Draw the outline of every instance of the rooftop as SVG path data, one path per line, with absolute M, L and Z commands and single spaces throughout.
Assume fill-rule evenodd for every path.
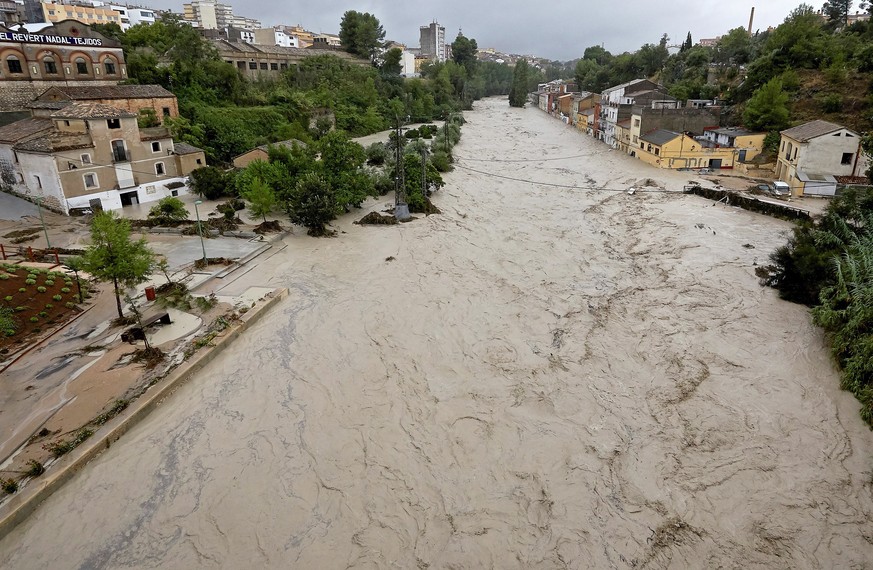
M 0 143 L 5 143 L 9 144 L 14 143 L 48 130 L 52 129 L 53 123 L 50 119 L 28 118 L 0 127 Z
M 640 139 L 655 145 L 660 146 L 682 135 L 679 134 L 679 133 L 663 129 L 659 129 L 641 136 Z
M 205 152 L 199 148 L 189 144 L 182 142 L 174 142 L 174 153 L 178 155 L 184 155 Z
M 155 98 L 175 98 L 174 94 L 159 85 L 106 85 L 102 86 L 72 86 L 52 87 L 39 96 L 38 100 L 44 96 L 59 93 L 74 101 L 85 100 L 120 99 Z
M 706 132 L 712 132 L 718 134 L 729 136 L 743 136 L 748 135 L 759 134 L 741 127 L 724 127 L 726 128 L 707 129 Z
M 171 138 L 171 135 L 167 127 L 159 126 L 157 127 L 139 128 L 140 136 L 140 140 L 143 141 L 163 139 Z
M 781 134 L 800 142 L 805 142 L 817 137 L 831 133 L 846 128 L 840 125 L 821 120 L 816 120 L 782 131 Z
M 52 114 L 51 118 L 70 119 L 112 118 L 124 118 L 137 117 L 133 113 L 104 104 L 96 103 L 75 102 Z
M 91 137 L 87 134 L 58 131 L 54 131 L 45 135 L 22 142 L 14 145 L 14 149 L 18 151 L 26 151 L 42 153 L 50 153 L 74 149 L 94 147 Z

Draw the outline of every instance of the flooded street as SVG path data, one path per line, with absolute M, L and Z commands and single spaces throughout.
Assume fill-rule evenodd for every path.
M 872 434 L 860 420 L 853 396 L 842 392 L 820 335 L 804 308 L 783 302 L 757 282 L 753 266 L 783 241 L 790 224 L 693 197 L 659 190 L 680 190 L 689 174 L 656 170 L 606 147 L 534 109 L 510 109 L 504 100 L 486 100 L 468 113 L 454 171 L 435 200 L 444 213 L 399 226 L 360 227 L 343 218 L 335 240 L 289 236 L 285 248 L 227 287 L 288 286 L 290 295 L 174 396 L 46 502 L 0 543 L 1 568 L 633 568 L 865 568 L 873 564 Z

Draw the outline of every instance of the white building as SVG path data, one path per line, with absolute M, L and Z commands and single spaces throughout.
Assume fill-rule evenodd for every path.
M 253 30 L 253 43 L 257 45 L 288 47 L 298 48 L 299 44 L 297 38 L 288 34 L 279 27 L 274 28 L 264 28 Z
M 416 70 L 416 55 L 410 51 L 404 50 L 401 57 L 401 75 L 405 77 L 418 77 L 419 75 Z
M 132 6 L 110 5 L 110 8 L 120 14 L 121 20 L 120 25 L 123 31 L 127 31 L 130 27 L 141 24 L 149 25 L 155 23 L 157 15 L 153 10 L 149 9 Z
M 809 195 L 832 196 L 836 191 L 836 176 L 861 177 L 865 175 L 867 163 L 860 147 L 861 138 L 859 134 L 843 126 L 820 120 L 816 120 L 781 132 L 781 138 L 776 171 L 777 178 L 789 184 L 793 196 Z
M 435 21 L 427 26 L 420 26 L 420 45 L 421 55 L 433 60 L 440 61 L 446 61 L 445 27 L 441 26 Z

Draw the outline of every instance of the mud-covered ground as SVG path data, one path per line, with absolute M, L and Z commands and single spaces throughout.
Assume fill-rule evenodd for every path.
M 435 199 L 444 214 L 391 227 L 359 227 L 344 218 L 337 239 L 287 238 L 288 246 L 228 288 L 260 284 L 288 286 L 292 295 L 170 400 L 57 493 L 0 544 L 2 568 L 790 568 L 866 568 L 873 560 L 872 436 L 859 418 L 853 397 L 842 392 L 820 335 L 803 308 L 780 301 L 757 283 L 753 269 L 783 240 L 789 224 L 673 192 L 688 180 L 682 174 L 655 170 L 607 148 L 533 109 L 513 110 L 504 101 L 488 100 L 467 115 L 457 168 Z M 651 192 L 626 193 L 651 177 Z

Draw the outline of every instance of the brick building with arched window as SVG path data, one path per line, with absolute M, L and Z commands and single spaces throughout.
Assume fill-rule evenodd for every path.
M 28 103 L 52 86 L 116 85 L 120 81 L 127 79 L 127 72 L 122 49 L 120 43 L 104 36 L 78 21 L 67 20 L 51 25 L 47 25 L 36 31 L 0 25 L 0 114 L 27 110 Z M 0 116 L 0 124 L 7 122 Z

